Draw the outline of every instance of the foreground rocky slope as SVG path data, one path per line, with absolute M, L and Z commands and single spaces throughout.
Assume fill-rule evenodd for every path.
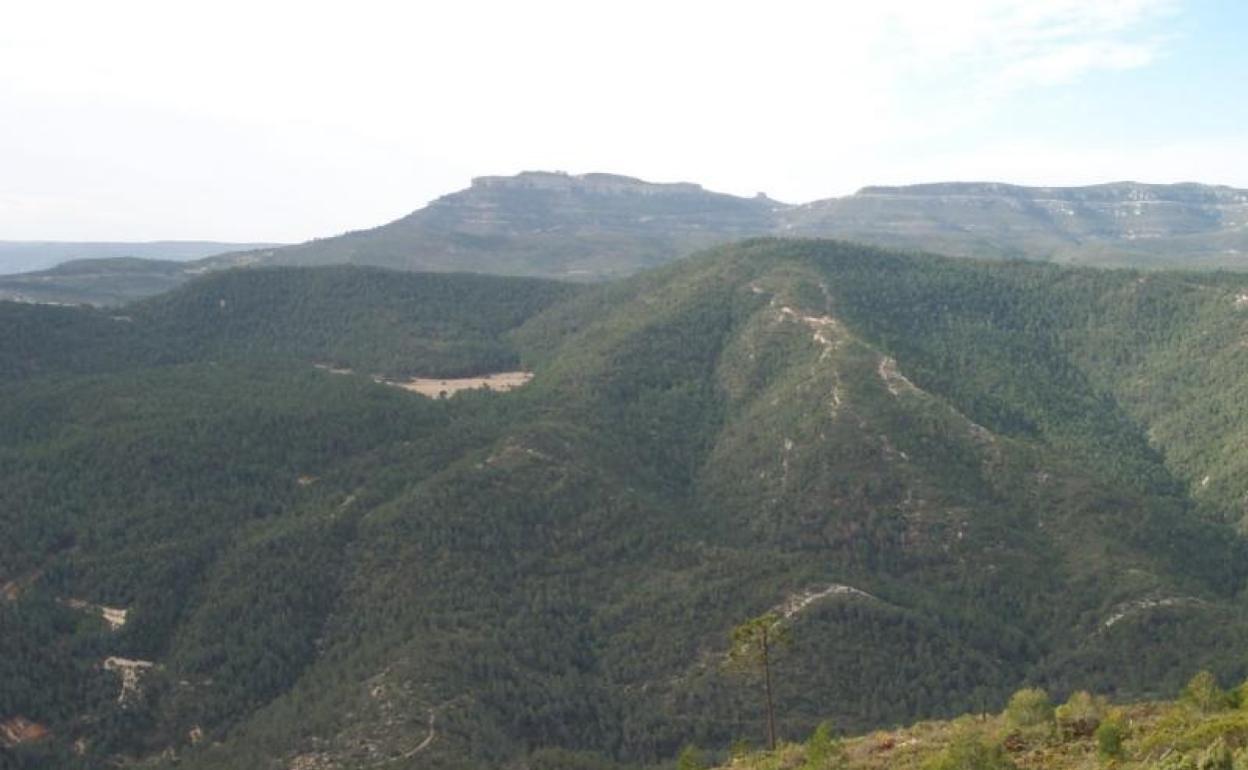
M 722 667 L 730 628 L 769 609 L 784 615 L 795 640 L 776 665 L 784 735 L 804 735 L 825 719 L 846 730 L 994 707 L 1024 681 L 1138 698 L 1174 693 L 1200 665 L 1242 679 L 1243 588 L 1248 562 L 1237 528 L 1248 505 L 1243 434 L 1248 376 L 1248 278 L 1234 275 L 1113 272 L 904 255 L 840 243 L 761 240 L 721 249 L 622 282 L 582 288 L 540 281 L 344 269 L 239 271 L 210 277 L 120 315 L 60 308 L 0 306 L 29 332 L 0 344 L 6 367 L 0 422 L 11 439 L 0 453 L 1 578 L 5 689 L 0 716 L 30 720 L 51 731 L 13 756 L 92 767 L 140 760 L 191 767 L 437 767 L 664 762 L 689 740 L 713 748 L 762 735 L 756 684 Z M 408 355 L 449 378 L 512 368 L 535 374 L 520 390 L 430 399 L 387 385 L 388 367 Z M 120 628 L 93 607 L 127 610 Z
M 802 740 L 785 742 L 772 751 L 737 750 L 722 766 L 739 770 L 777 770 L 800 767 L 806 770 L 1020 770 L 1071 770 L 1109 766 L 1145 770 L 1197 770 L 1201 768 L 1238 768 L 1248 762 L 1248 709 L 1243 701 L 1243 687 L 1226 693 L 1207 672 L 1195 676 L 1178 700 L 1114 704 L 1104 697 L 1079 691 L 1055 708 L 1043 690 L 1025 689 L 1015 694 L 1001 714 L 969 714 L 950 721 L 928 721 L 840 740 L 827 726 Z M 690 746 L 683 755 L 687 764 L 700 766 L 719 757 Z

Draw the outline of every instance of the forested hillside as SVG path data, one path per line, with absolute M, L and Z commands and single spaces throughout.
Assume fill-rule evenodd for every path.
M 0 303 L 0 319 L 16 332 L 0 343 L 0 379 L 66 372 L 81 373 L 126 370 L 141 366 L 223 360 L 302 361 L 391 377 L 420 373 L 445 377 L 516 367 L 519 354 L 503 335 L 547 306 L 577 293 L 575 285 L 532 279 L 510 279 L 471 275 L 419 275 L 345 266 L 311 270 L 267 268 L 215 273 L 176 291 L 113 311 Z
M 13 767 L 98 767 L 144 760 L 157 767 L 615 767 L 667 763 L 689 742 L 717 751 L 764 736 L 758 681 L 724 666 L 732 627 L 773 610 L 793 638 L 773 667 L 781 737 L 798 740 L 824 721 L 851 731 L 998 707 L 1022 683 L 1041 684 L 1060 697 L 1084 688 L 1130 700 L 1174 695 L 1199 667 L 1242 681 L 1248 553 L 1238 530 L 1248 512 L 1248 453 L 1238 438 L 1248 426 L 1248 277 L 1235 274 L 1137 273 L 906 255 L 832 241 L 759 240 L 722 248 L 621 282 L 579 287 L 545 281 L 339 268 L 230 271 L 114 312 L 1 304 L 0 379 L 0 624 L 0 722 L 20 717 L 49 730 L 0 754 Z M 430 399 L 389 386 L 387 378 L 465 376 L 514 369 L 535 374 L 522 389 Z

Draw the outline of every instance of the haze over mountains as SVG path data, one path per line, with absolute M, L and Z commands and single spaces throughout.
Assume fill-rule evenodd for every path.
M 793 206 L 764 197 L 744 198 L 711 192 L 693 184 L 656 184 L 618 175 L 529 172 L 510 177 L 484 177 L 390 224 L 291 246 L 237 251 L 178 270 L 168 265 L 91 262 L 37 275 L 0 277 L 0 297 L 33 301 L 112 303 L 165 290 L 202 270 L 231 266 L 357 264 L 409 270 L 460 271 L 592 281 L 624 276 L 671 261 L 708 246 L 757 235 L 843 238 L 883 246 L 989 259 L 1028 259 L 1076 264 L 1239 269 L 1248 267 L 1248 191 L 1195 184 L 1161 185 L 1122 183 L 1070 188 L 1034 188 L 992 183 L 957 183 L 865 188 L 854 195 Z
M 84 242 L 0 241 L 0 299 L 61 304 L 117 304 L 128 300 L 160 293 L 183 283 L 207 268 L 192 262 L 227 252 L 275 245 L 271 244 L 248 244 L 202 241 L 166 241 L 129 243 Z
M 276 245 L 261 243 L 236 243 L 209 241 L 96 242 L 41 241 L 0 241 L 0 274 L 12 274 L 46 269 L 71 260 L 131 258 L 177 261 L 194 260 L 227 252 Z

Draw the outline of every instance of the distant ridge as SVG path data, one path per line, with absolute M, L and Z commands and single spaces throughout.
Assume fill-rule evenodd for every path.
M 705 192 L 701 185 L 687 182 L 667 183 L 653 183 L 629 176 L 607 173 L 590 173 L 575 175 L 560 172 L 528 171 L 512 176 L 487 176 L 477 177 L 472 180 L 472 187 L 547 190 L 563 191 L 576 189 L 602 193 L 625 192 L 645 195 L 696 194 Z
M 136 242 L 88 242 L 33 240 L 0 240 L 0 275 L 28 272 L 45 269 L 70 260 L 127 257 L 180 261 L 194 260 L 226 252 L 277 245 L 262 243 L 245 243 L 187 240 L 171 240 Z
M 31 303 L 69 305 L 114 305 L 168 291 L 207 271 L 202 263 L 125 257 L 70 260 L 46 270 L 0 277 L 0 299 Z
M 992 182 L 950 182 L 895 186 L 869 186 L 852 195 L 797 206 L 783 214 L 781 228 L 786 234 L 816 237 L 832 236 L 896 247 L 915 248 L 957 256 L 987 258 L 1021 258 L 1090 265 L 1147 267 L 1248 268 L 1248 190 L 1192 183 L 1154 184 L 1119 182 L 1077 187 L 1031 187 Z
M 747 198 L 711 191 L 691 182 L 656 183 L 618 174 L 527 171 L 514 176 L 477 176 L 468 188 L 450 193 L 391 223 L 295 245 L 238 249 L 208 258 L 186 271 L 119 269 L 109 271 L 109 288 L 101 292 L 99 264 L 78 274 L 22 276 L 0 282 L 0 298 L 108 304 L 163 291 L 201 271 L 256 265 L 305 266 L 351 264 L 417 271 L 485 273 L 590 282 L 618 278 L 673 261 L 703 248 L 756 236 L 835 238 L 893 248 L 983 259 L 1023 259 L 1102 266 L 1248 269 L 1248 190 L 1192 183 L 1164 184 L 1117 182 L 1079 187 L 1031 187 L 994 182 L 949 182 L 865 187 L 852 195 L 795 205 L 778 202 L 762 194 Z M 144 275 L 144 279 L 129 283 L 125 275 Z
M 288 247 L 230 255 L 224 259 L 231 264 L 309 265 L 351 263 L 413 270 L 462 271 L 549 277 L 586 281 L 618 277 L 673 260 L 700 248 L 772 231 L 776 203 L 764 198 L 749 199 L 708 191 L 695 183 L 653 183 L 625 176 L 601 173 L 578 175 L 530 170 L 514 176 L 476 177 L 469 188 L 440 197 L 423 208 L 386 225 Z
M 747 198 L 713 192 L 690 182 L 656 183 L 617 174 L 528 171 L 512 176 L 478 176 L 469 188 L 438 198 L 427 206 L 387 225 L 299 245 L 233 256 L 234 262 L 299 265 L 347 262 L 416 270 L 457 270 L 589 280 L 617 277 L 675 259 L 698 248 L 755 235 L 829 237 L 976 258 L 1020 258 L 1071 263 L 1123 266 L 1248 267 L 1248 191 L 1223 186 L 1119 182 L 1077 187 L 1032 187 L 995 182 L 946 182 L 896 186 L 867 186 L 852 195 L 796 205 L 782 204 L 763 195 Z

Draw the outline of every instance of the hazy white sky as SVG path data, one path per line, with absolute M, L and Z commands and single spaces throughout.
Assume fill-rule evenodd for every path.
M 0 0 L 0 239 L 131 240 L 170 238 L 296 241 L 386 222 L 467 184 L 472 176 L 536 169 L 619 172 L 659 181 L 697 181 L 712 189 L 798 201 L 848 193 L 865 184 L 970 179 L 1070 185 L 1120 179 L 1216 182 L 1248 187 L 1248 59 L 1240 37 L 1248 25 L 1248 4 L 1237 0 L 874 0 L 870 3 L 701 0 L 380 2 Z

